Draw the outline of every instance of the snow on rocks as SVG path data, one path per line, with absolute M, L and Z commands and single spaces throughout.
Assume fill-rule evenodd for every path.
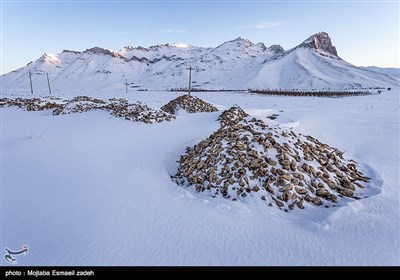
M 244 110 L 237 106 L 234 106 L 229 109 L 224 111 L 223 112 L 218 118 L 217 120 L 221 123 L 222 126 L 232 125 L 236 124 L 244 118 L 249 116 Z
M 102 109 L 102 108 L 106 103 L 105 101 L 98 99 L 86 96 L 77 96 L 70 100 L 71 101 L 66 101 L 66 104 L 61 108 L 57 109 L 53 111 L 53 115 L 68 114 L 86 112 L 96 109 Z
M 161 107 L 162 110 L 171 114 L 175 114 L 178 110 L 182 109 L 190 113 L 210 112 L 214 112 L 218 111 L 218 109 L 212 105 L 208 103 L 197 97 L 190 95 L 182 95 L 172 100 L 165 105 Z
M 359 199 L 362 194 L 361 190 L 370 179 L 357 170 L 356 161 L 344 159 L 342 152 L 310 136 L 306 136 L 278 127 L 270 128 L 262 120 L 251 118 L 239 107 L 233 107 L 223 112 L 219 118 L 221 128 L 193 147 L 187 147 L 186 154 L 180 157 L 177 174 L 171 177 L 177 184 L 192 188 L 199 192 L 205 192 L 213 197 L 220 195 L 228 199 L 237 200 L 242 200 L 246 197 L 257 197 L 267 202 L 270 206 L 274 204 L 286 211 L 296 207 L 302 209 L 310 205 L 330 207 L 336 205 L 345 197 Z
M 51 98 L 42 99 L 36 98 L 27 99 L 21 98 L 12 99 L 6 98 L 1 98 L 0 101 L 0 107 L 3 107 L 8 106 L 17 107 L 25 109 L 28 111 L 40 111 L 53 109 L 58 109 L 63 108 L 63 103 L 62 99 L 61 99 L 53 97 Z
M 140 102 L 132 103 L 125 99 L 112 98 L 107 101 L 86 96 L 79 96 L 69 100 L 64 100 L 52 97 L 43 99 L 36 98 L 28 99 L 19 98 L 13 99 L 4 98 L 0 99 L 0 107 L 7 106 L 16 106 L 31 111 L 53 110 L 53 115 L 60 115 L 87 112 L 93 110 L 104 110 L 109 111 L 112 115 L 136 122 L 153 123 L 157 122 L 170 121 L 176 117 L 161 110 L 155 110 Z
M 161 122 L 166 121 L 170 121 L 175 118 L 175 116 L 167 113 L 160 110 L 155 110 L 151 108 L 146 105 L 139 102 L 133 104 L 129 103 L 126 99 L 116 99 L 114 98 L 109 100 L 109 103 L 104 107 L 112 113 L 115 117 L 122 117 L 128 120 L 133 121 L 139 121 L 147 123 Z

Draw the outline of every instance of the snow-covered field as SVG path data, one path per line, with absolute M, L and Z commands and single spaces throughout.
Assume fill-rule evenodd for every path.
M 356 160 L 378 188 L 378 193 L 365 199 L 352 201 L 341 207 L 295 210 L 288 213 L 255 201 L 240 202 L 200 195 L 176 185 L 169 178 L 177 169 L 177 161 L 187 145 L 192 145 L 205 138 L 220 126 L 216 119 L 221 112 L 193 114 L 179 113 L 176 120 L 150 125 L 130 122 L 100 111 L 52 117 L 51 111 L 29 112 L 14 108 L 1 108 L 1 211 L 1 247 L 18 248 L 25 244 L 29 246 L 29 255 L 17 257 L 19 265 L 400 265 L 399 144 L 399 89 L 378 95 L 342 98 L 280 97 L 253 95 L 242 93 L 196 93 L 195 95 L 223 110 L 233 105 L 239 105 L 248 113 L 264 120 L 270 125 L 292 127 L 295 131 L 315 136 L 321 141 L 345 151 L 344 157 Z M 118 95 L 158 108 L 180 94 L 160 92 L 131 92 L 127 95 Z M 96 97 L 109 98 L 113 93 L 92 93 Z M 273 114 L 280 114 L 275 121 L 265 118 Z

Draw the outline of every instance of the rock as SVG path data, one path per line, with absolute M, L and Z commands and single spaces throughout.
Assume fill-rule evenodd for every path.
M 303 199 L 300 199 L 298 203 L 297 201 L 297 205 L 300 209 L 304 209 L 303 203 Z
M 298 185 L 299 181 L 300 180 L 296 178 L 292 178 L 291 181 L 292 184 L 294 185 Z
M 276 173 L 281 176 L 284 176 L 282 175 L 286 174 L 284 170 L 280 169 L 276 169 Z
M 337 203 L 337 196 L 333 194 L 329 194 L 331 195 L 329 197 L 332 202 Z
M 321 198 L 317 197 L 315 197 L 312 202 L 316 205 L 318 206 L 322 205 L 322 201 Z
M 294 172 L 296 173 L 292 173 L 292 175 L 295 179 L 296 178 L 300 180 L 304 180 L 304 175 L 300 173 Z
M 313 197 L 311 197 L 308 193 L 305 197 L 304 195 L 304 199 L 308 202 L 313 202 L 314 201 Z
M 307 193 L 307 190 L 303 189 L 304 188 L 295 187 L 295 191 L 299 194 L 302 195 Z
M 316 195 L 322 197 L 326 197 L 330 196 L 330 192 L 322 188 L 319 188 L 318 190 L 317 188 Z
M 264 184 L 264 188 L 270 193 L 274 195 L 275 193 L 273 189 L 270 185 L 266 184 Z
M 285 204 L 281 201 L 273 197 L 272 198 L 278 207 L 283 207 Z
M 272 166 L 276 166 L 277 163 L 278 162 L 270 158 L 266 158 L 267 163 Z
M 255 170 L 253 169 L 257 169 L 261 168 L 261 164 L 259 160 L 257 159 L 255 159 L 251 161 L 249 168 Z
M 352 190 L 348 189 L 342 189 L 338 191 L 340 192 L 339 193 L 343 195 L 344 196 L 348 197 L 352 197 L 354 194 L 354 192 Z
M 214 172 L 212 173 L 211 173 L 209 177 L 209 181 L 210 183 L 214 183 L 216 181 L 217 177 L 217 176 Z
M 293 203 L 288 206 L 290 210 L 293 210 L 294 209 L 294 205 L 295 207 L 298 202 L 296 199 Z
M 336 186 L 334 182 L 330 180 L 326 180 L 325 182 L 329 187 L 329 188 L 333 190 L 336 189 Z
M 370 181 L 370 178 L 366 176 L 360 176 L 356 179 L 364 182 L 366 182 L 366 183 Z
M 292 161 L 290 164 L 290 170 L 292 171 L 296 171 L 297 166 L 295 161 Z
M 290 184 L 286 184 L 286 185 L 282 187 L 279 189 L 281 193 L 282 192 L 283 192 L 287 190 L 292 190 L 293 188 L 294 187 Z
M 284 186 L 286 182 L 285 181 L 285 180 L 280 177 L 279 177 L 277 181 L 277 185 L 280 186 Z
M 282 197 L 285 202 L 286 202 L 292 198 L 292 193 L 288 190 L 287 190 L 283 192 Z
M 245 149 L 244 148 L 244 143 L 241 141 L 237 141 L 236 143 L 236 147 L 240 149 L 241 150 Z
M 304 159 L 308 161 L 312 161 L 313 159 L 313 157 L 308 154 L 305 154 Z
M 287 173 L 280 176 L 280 177 L 285 180 L 290 181 L 291 181 L 292 177 L 289 173 Z
M 201 170 L 205 165 L 205 162 L 204 161 L 200 161 L 197 165 L 197 170 Z

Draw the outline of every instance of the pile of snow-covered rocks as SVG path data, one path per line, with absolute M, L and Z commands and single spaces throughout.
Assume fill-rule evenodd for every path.
M 222 113 L 219 119 L 221 127 L 207 138 L 193 147 L 187 147 L 186 154 L 180 158 L 177 174 L 171 177 L 177 184 L 192 188 L 199 192 L 205 192 L 213 197 L 220 195 L 228 199 L 239 200 L 248 199 L 245 197 L 257 197 L 265 201 L 270 205 L 276 204 L 280 208 L 285 210 L 297 207 L 302 209 L 310 205 L 330 207 L 340 202 L 343 197 L 358 199 L 362 194 L 362 190 L 369 179 L 358 170 L 355 161 L 344 159 L 342 152 L 310 136 L 306 136 L 278 127 L 268 127 L 262 120 L 251 118 L 239 107 L 234 107 Z
M 141 121 L 147 123 L 161 122 L 166 121 L 170 121 L 176 117 L 161 110 L 155 110 L 140 102 L 133 103 L 129 103 L 127 99 L 120 99 L 112 98 L 114 99 L 109 99 L 109 103 L 104 107 L 111 112 L 114 116 L 118 117 L 122 117 L 128 120 L 135 121 Z
M 11 99 L 9 98 L 1 98 L 0 101 L 0 107 L 6 107 L 4 106 L 11 107 L 18 107 L 24 109 L 28 111 L 37 111 L 50 110 L 59 109 L 63 108 L 65 102 L 61 99 L 53 97 L 49 98 L 45 98 L 43 99 L 37 98 L 28 98 L 30 99 L 22 98 Z
M 149 123 L 169 121 L 175 118 L 175 116 L 160 110 L 155 110 L 140 102 L 132 103 L 125 99 L 118 99 L 114 98 L 107 100 L 96 99 L 96 98 L 85 96 L 79 96 L 69 100 L 63 100 L 55 97 L 41 99 L 37 98 L 27 99 L 20 98 L 14 99 L 4 98 L 0 99 L 0 107 L 7 106 L 16 106 L 31 111 L 53 110 L 53 115 L 59 115 L 76 113 L 87 112 L 93 110 L 104 110 L 109 111 L 113 116 L 124 118 L 131 121 Z
M 139 102 L 131 103 L 126 99 L 122 99 L 113 98 L 106 101 L 85 96 L 79 96 L 67 102 L 62 110 L 54 110 L 53 115 L 84 112 L 96 109 L 108 110 L 113 115 L 117 117 L 121 117 L 131 121 L 149 123 L 169 121 L 176 117 L 163 111 L 153 109 Z
M 229 109 L 222 112 L 222 113 L 218 118 L 217 120 L 220 122 L 221 126 L 228 126 L 236 124 L 240 121 L 249 116 L 244 110 L 237 106 L 234 106 Z
M 197 97 L 190 95 L 182 95 L 172 100 L 165 105 L 161 107 L 162 110 L 171 114 L 175 114 L 176 112 L 180 110 L 184 110 L 189 113 L 211 112 L 215 112 L 219 110 L 218 109 L 212 105 L 208 103 Z
M 97 109 L 101 109 L 105 106 L 106 102 L 100 99 L 98 99 L 86 96 L 77 96 L 70 100 L 66 100 L 64 103 L 64 106 L 60 108 L 53 111 L 53 115 L 68 114 L 86 112 Z

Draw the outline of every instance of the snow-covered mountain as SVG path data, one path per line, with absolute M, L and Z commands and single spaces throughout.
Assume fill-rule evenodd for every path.
M 343 89 L 398 86 L 400 79 L 357 67 L 341 59 L 326 32 L 320 32 L 310 37 L 296 47 L 286 51 L 279 45 L 266 46 L 262 43 L 255 44 L 240 37 L 222 44 L 215 48 L 203 48 L 180 43 L 151 46 L 147 48 L 127 46 L 117 51 L 96 47 L 88 49 L 82 52 L 66 50 L 57 55 L 45 53 L 42 57 L 24 67 L 1 76 L 1 81 L 3 89 L 22 89 L 29 88 L 29 71 L 32 75 L 32 81 L 36 89 L 47 88 L 46 71 L 53 89 L 73 90 L 80 89 L 90 90 L 103 89 L 122 89 L 126 79 L 132 88 L 155 90 L 165 90 L 188 86 L 188 68 L 192 66 L 192 87 L 207 89 L 245 89 L 249 88 L 262 89 L 280 88 L 285 89 Z
M 361 66 L 360 68 L 366 69 L 372 71 L 395 77 L 400 78 L 400 68 L 390 68 L 392 67 L 384 68 L 374 66 L 370 66 L 366 67 Z

